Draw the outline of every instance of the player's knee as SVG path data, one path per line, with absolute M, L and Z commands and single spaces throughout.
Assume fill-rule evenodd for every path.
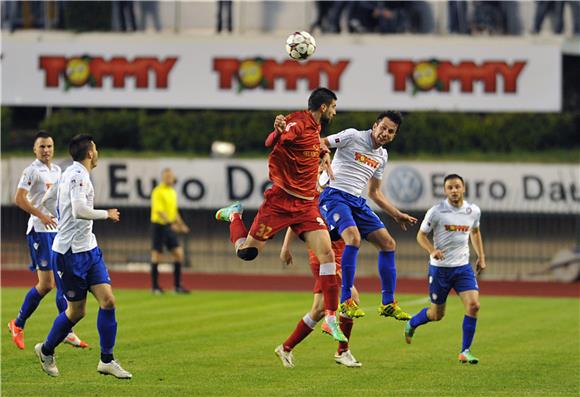
M 246 248 L 238 249 L 237 252 L 237 256 L 241 259 L 246 261 L 250 261 L 255 259 L 258 255 L 258 249 L 255 247 L 248 247 Z
M 480 308 L 480 303 L 476 301 L 471 301 L 473 302 L 469 302 L 468 307 L 468 314 L 472 316 L 477 314 Z
M 396 249 L 396 244 L 397 246 L 395 239 L 389 236 L 390 237 L 386 239 L 385 243 L 385 247 L 387 251 L 395 251 Z
M 442 320 L 445 314 L 446 313 L 442 312 L 434 311 L 434 313 L 433 311 L 429 317 L 429 319 L 432 321 L 438 321 Z
M 43 296 L 44 296 L 50 292 L 54 287 L 54 284 L 49 282 L 39 282 L 35 287 L 40 295 Z
M 103 298 L 100 303 L 100 307 L 105 310 L 111 310 L 115 308 L 115 300 L 114 296 L 110 295 Z
M 74 323 L 78 323 L 81 319 L 85 317 L 86 312 L 85 308 L 76 307 L 72 307 L 74 306 L 70 304 L 66 311 L 66 314 L 69 319 Z

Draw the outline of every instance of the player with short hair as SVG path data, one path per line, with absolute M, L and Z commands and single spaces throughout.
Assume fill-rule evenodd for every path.
M 69 145 L 69 151 L 74 161 L 65 171 L 59 181 L 57 188 L 50 188 L 42 202 L 54 214 L 59 214 L 59 230 L 53 242 L 53 250 L 56 254 L 58 267 L 62 274 L 62 280 L 66 298 L 69 302 L 67 310 L 57 317 L 44 343 L 35 344 L 35 352 L 45 373 L 53 377 L 60 376 L 55 360 L 55 350 L 73 326 L 85 316 L 86 299 L 89 289 L 99 303 L 97 326 L 100 338 L 101 358 L 97 367 L 98 372 L 119 378 L 128 379 L 132 377 L 131 373 L 123 369 L 114 359 L 113 352 L 117 331 L 117 324 L 115 316 L 115 298 L 112 291 L 110 277 L 100 249 L 97 244 L 96 238 L 92 231 L 93 220 L 108 220 L 118 223 L 120 215 L 118 209 L 94 210 L 94 188 L 90 178 L 90 172 L 97 166 L 98 152 L 93 138 L 89 135 L 81 134 L 72 138 Z
M 38 281 L 35 287 L 31 288 L 26 295 L 18 315 L 15 319 L 11 320 L 8 325 L 13 341 L 19 349 L 25 349 L 24 334 L 24 329 L 26 321 L 34 312 L 44 297 L 56 286 L 56 304 L 59 314 L 67 309 L 67 302 L 63 295 L 62 284 L 55 265 L 52 244 L 56 234 L 57 220 L 48 213 L 41 205 L 41 201 L 48 188 L 57 182 L 61 174 L 60 166 L 52 163 L 54 152 L 54 144 L 51 135 L 45 131 L 40 131 L 35 135 L 33 149 L 36 159 L 23 172 L 19 182 L 15 196 L 15 204 L 30 215 L 26 234 L 32 265 L 36 270 Z M 87 348 L 88 344 L 80 339 L 72 331 L 65 337 L 65 342 L 75 347 Z
M 268 240 L 281 230 L 291 227 L 294 232 L 307 242 L 321 263 L 319 273 L 324 297 L 325 319 L 335 339 L 341 341 L 347 341 L 336 320 L 338 286 L 336 282 L 336 269 L 335 260 L 327 227 L 320 214 L 316 199 L 319 162 L 320 157 L 328 164 L 329 160 L 328 150 L 320 140 L 321 123 L 330 122 L 336 113 L 336 94 L 327 88 L 317 88 L 311 94 L 308 101 L 308 110 L 296 112 L 287 116 L 281 125 L 276 118 L 275 129 L 268 137 L 266 146 L 274 145 L 268 159 L 269 177 L 273 186 L 264 193 L 265 198 L 248 233 L 241 217 L 243 210 L 240 203 L 235 203 L 216 212 L 216 219 L 230 222 L 230 240 L 234 244 L 238 258 L 249 261 L 255 259 Z
M 184 287 L 181 282 L 181 269 L 184 258 L 184 253 L 176 233 L 188 233 L 189 229 L 178 212 L 177 194 L 174 188 L 175 180 L 175 176 L 170 168 L 165 168 L 162 172 L 162 178 L 161 183 L 154 188 L 151 195 L 151 214 L 150 218 L 152 225 L 152 241 L 151 262 L 152 292 L 158 294 L 163 294 L 164 290 L 160 286 L 158 280 L 158 271 L 159 257 L 163 251 L 164 245 L 168 249 L 174 261 L 174 292 L 180 294 L 188 294 L 190 291 Z
M 379 114 L 371 129 L 362 131 L 351 128 L 329 136 L 323 140 L 328 147 L 337 149 L 331 165 L 335 177 L 330 179 L 328 186 L 321 194 L 319 203 L 322 214 L 330 227 L 336 229 L 346 244 L 342 259 L 342 286 L 340 311 L 351 317 L 360 317 L 365 314 L 351 297 L 356 269 L 356 261 L 362 237 L 371 243 L 378 249 L 378 267 L 382 288 L 382 297 L 378 314 L 400 320 L 407 320 L 411 317 L 401 309 L 395 300 L 396 280 L 395 252 L 396 242 L 378 216 L 371 210 L 362 194 L 363 189 L 368 186 L 368 195 L 379 207 L 390 215 L 404 230 L 416 223 L 417 219 L 400 211 L 386 198 L 381 189 L 382 178 L 388 158 L 388 153 L 384 146 L 392 141 L 400 129 L 402 122 L 401 112 L 387 111 Z
M 275 348 L 275 353 L 280 359 L 285 368 L 291 368 L 295 367 L 293 353 L 293 349 L 300 343 L 313 331 L 317 324 L 324 316 L 324 307 L 323 298 L 319 275 L 320 263 L 312 251 L 308 249 L 310 269 L 315 279 L 315 283 L 313 289 L 314 294 L 312 307 L 298 323 L 295 329 L 283 343 Z M 363 366 L 352 354 L 349 348 L 350 337 L 353 326 L 353 319 L 341 313 L 339 317 L 340 327 L 348 341 L 344 342 L 338 342 L 338 349 L 334 357 L 336 363 L 353 368 Z M 295 233 L 288 229 L 284 239 L 283 245 L 280 254 L 280 260 L 285 265 L 291 265 L 293 260 L 290 248 L 291 243 L 296 237 Z M 337 285 L 341 283 L 341 259 L 345 244 L 343 240 L 339 238 L 332 241 L 332 248 L 335 256 Z M 353 286 L 353 298 L 358 304 L 358 291 Z M 326 323 L 322 323 L 322 332 L 329 333 Z
M 470 350 L 476 329 L 477 317 L 480 306 L 477 280 L 470 263 L 469 242 L 470 238 L 478 257 L 476 267 L 478 275 L 485 270 L 486 264 L 480 227 L 481 211 L 478 206 L 464 200 L 465 187 L 463 178 L 455 173 L 444 177 L 444 191 L 446 199 L 428 210 L 417 235 L 418 244 L 430 254 L 429 269 L 429 293 L 431 304 L 429 308 L 424 308 L 405 325 L 405 341 L 410 344 L 416 328 L 428 322 L 441 320 L 445 313 L 447 296 L 451 289 L 455 290 L 464 304 L 465 312 L 462 329 L 463 333 L 461 352 L 458 357 L 460 362 L 465 363 L 477 364 L 480 360 L 471 354 Z M 433 244 L 427 237 L 433 231 Z

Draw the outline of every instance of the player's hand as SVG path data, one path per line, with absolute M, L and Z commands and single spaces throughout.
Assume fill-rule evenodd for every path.
M 486 267 L 485 259 L 483 258 L 478 258 L 476 261 L 476 276 L 478 277 L 485 271 Z
M 106 219 L 109 219 L 115 223 L 120 221 L 120 214 L 117 208 L 113 209 L 109 209 L 107 210 L 108 214 L 108 218 Z
M 417 218 L 413 217 L 408 214 L 400 212 L 395 219 L 396 221 L 401 227 L 405 232 L 409 226 L 410 227 L 416 224 L 417 222 Z
M 443 260 L 445 257 L 443 251 L 439 250 L 440 249 L 435 249 L 430 253 L 433 258 L 437 260 Z
M 56 218 L 53 217 L 48 215 L 42 214 L 39 218 L 41 222 L 45 225 L 47 229 L 52 230 L 56 229 L 57 227 L 57 222 Z
M 290 250 L 283 247 L 281 250 L 280 255 L 280 260 L 283 266 L 289 266 L 293 264 L 293 260 L 292 255 Z
M 283 132 L 286 126 L 286 120 L 284 116 L 282 115 L 277 115 L 274 122 L 274 129 L 281 133 Z
M 190 228 L 185 224 L 182 224 L 181 231 L 182 229 L 182 233 L 186 234 L 190 232 Z

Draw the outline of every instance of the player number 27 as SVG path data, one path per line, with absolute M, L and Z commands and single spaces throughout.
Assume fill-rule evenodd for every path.
M 262 223 L 259 226 L 258 230 L 256 233 L 256 237 L 261 237 L 259 238 L 267 239 L 269 238 L 272 231 L 272 227 L 266 225 Z

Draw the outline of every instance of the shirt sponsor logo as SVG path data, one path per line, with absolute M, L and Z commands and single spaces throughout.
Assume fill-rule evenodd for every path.
M 356 152 L 355 153 L 355 160 L 370 167 L 374 169 L 378 168 L 380 164 L 378 161 L 368 157 L 363 154 Z
M 444 225 L 446 231 L 451 232 L 465 232 L 463 233 L 469 232 L 469 226 L 465 225 Z

